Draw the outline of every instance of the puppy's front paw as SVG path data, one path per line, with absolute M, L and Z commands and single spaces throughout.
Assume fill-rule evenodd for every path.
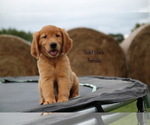
M 60 100 L 59 98 L 57 102 L 65 102 L 69 100 L 68 98 L 60 98 Z
M 49 100 L 44 100 L 46 101 L 42 104 L 44 105 L 54 103 L 56 103 L 56 100 L 54 99 L 47 99 Z

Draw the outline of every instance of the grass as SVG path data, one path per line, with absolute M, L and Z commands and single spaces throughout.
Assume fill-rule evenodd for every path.
M 128 115 L 113 122 L 108 125 L 138 125 L 137 114 L 137 110 L 138 112 L 136 105 L 136 101 L 132 103 L 118 109 L 112 111 L 112 113 L 120 112 L 123 113 L 127 113 Z M 145 121 L 145 123 L 148 123 L 145 125 L 149 125 L 150 123 L 150 118 L 147 118 Z M 150 108 L 148 108 L 147 110 L 147 114 L 148 112 L 150 117 Z M 146 113 L 145 116 L 147 116 Z
M 142 124 L 139 124 L 138 120 L 137 119 L 137 113 L 127 113 L 127 115 L 126 116 L 115 121 L 109 124 L 110 125 L 140 125 Z M 144 122 L 144 124 L 141 125 L 149 125 L 150 125 L 150 120 L 149 119 L 145 119 Z M 148 114 L 144 114 L 146 118 L 147 115 Z

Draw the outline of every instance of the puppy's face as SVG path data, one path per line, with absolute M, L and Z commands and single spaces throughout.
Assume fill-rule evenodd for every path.
M 43 55 L 48 56 L 52 58 L 59 56 L 62 52 L 63 41 L 61 40 L 63 40 L 62 36 L 61 29 L 54 27 L 45 27 L 40 31 L 39 42 L 40 49 L 43 54 Z
M 33 39 L 31 46 L 31 55 L 32 55 L 36 58 L 38 59 L 41 53 L 42 55 L 43 53 L 43 55 L 51 58 L 55 58 L 62 54 L 64 54 L 70 50 L 72 46 L 72 41 L 66 32 L 62 29 L 55 26 L 49 25 L 42 28 L 42 29 L 34 34 Z

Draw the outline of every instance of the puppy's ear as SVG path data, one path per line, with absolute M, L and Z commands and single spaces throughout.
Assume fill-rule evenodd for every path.
M 39 51 L 39 32 L 37 32 L 33 34 L 33 38 L 31 46 L 31 55 L 37 59 L 39 59 L 40 52 Z
M 72 40 L 69 36 L 67 32 L 63 29 L 61 29 L 62 33 L 63 45 L 63 52 L 64 54 L 68 52 L 72 47 Z

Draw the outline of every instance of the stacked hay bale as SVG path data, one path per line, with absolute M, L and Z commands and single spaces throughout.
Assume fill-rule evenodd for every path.
M 149 85 L 150 87 L 150 26 L 149 24 L 141 26 L 137 29 L 125 40 L 123 42 L 121 45 L 126 54 L 127 61 L 128 65 L 128 77 L 130 77 L 134 79 L 137 79 Z
M 111 76 L 126 77 L 126 67 L 125 56 L 122 50 L 116 41 L 111 37 L 102 33 L 91 29 L 85 28 L 77 28 L 69 31 L 68 30 L 69 35 L 73 40 L 73 47 L 68 54 L 71 64 L 73 71 L 79 76 L 95 75 L 104 76 Z
M 0 35 L 0 77 L 7 76 L 26 76 L 37 75 L 38 73 L 36 64 L 36 60 L 31 56 L 30 51 L 30 44 L 29 44 L 24 40 L 18 37 L 10 35 Z

